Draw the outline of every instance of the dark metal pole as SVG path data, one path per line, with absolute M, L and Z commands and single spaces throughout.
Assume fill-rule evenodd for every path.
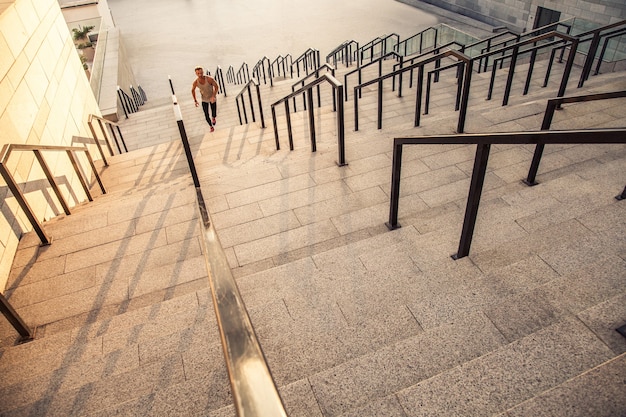
M 453 260 L 459 259 L 468 255 L 471 244 L 473 233 L 475 226 L 480 199 L 484 182 L 490 149 L 491 144 L 478 144 L 477 146 L 470 187 L 465 213 L 463 227 L 457 254 L 452 255 Z
M 33 331 L 29 328 L 19 315 L 13 308 L 3 294 L 0 293 L 0 311 L 7 319 L 15 329 L 22 337 L 22 342 L 28 341 L 33 339 L 34 335 Z
M 344 91 L 344 87 L 340 85 L 337 89 L 337 101 L 339 105 L 337 113 L 338 144 L 338 165 L 341 166 L 347 165 L 345 158 L 345 131 L 344 108 L 343 97 Z
M 398 143 L 397 139 L 394 139 L 392 166 L 392 174 L 391 189 L 390 204 L 389 221 L 384 224 L 391 230 L 401 227 L 397 222 L 398 218 L 400 183 L 401 174 L 402 154 L 403 147 L 402 144 Z
M 307 94 L 306 94 L 309 106 L 308 111 L 310 131 L 311 147 L 312 152 L 316 152 L 316 145 L 315 122 L 314 118 L 313 95 L 313 89 L 309 87 Z

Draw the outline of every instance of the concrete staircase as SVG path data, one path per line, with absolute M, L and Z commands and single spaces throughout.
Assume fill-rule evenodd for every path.
M 282 107 L 278 110 L 281 150 L 276 152 L 269 104 L 291 92 L 292 79 L 262 87 L 267 129 L 257 122 L 240 127 L 233 100 L 238 87 L 228 85 L 229 96 L 219 98 L 217 128 L 213 134 L 185 91 L 178 96 L 207 205 L 288 412 L 289 416 L 616 416 L 625 414 L 626 340 L 613 329 L 626 323 L 626 205 L 612 198 L 625 187 L 626 145 L 548 145 L 535 188 L 521 184 L 532 158 L 533 146 L 493 146 L 470 257 L 451 260 L 458 244 L 474 154 L 471 146 L 425 145 L 405 149 L 400 204 L 400 229 L 390 232 L 383 224 L 388 220 L 393 136 L 453 133 L 456 127 L 453 77 L 445 75 L 432 93 L 430 114 L 422 117 L 421 128 L 413 128 L 414 87 L 397 99 L 386 85 L 383 130 L 376 130 L 375 91 L 365 91 L 359 105 L 359 131 L 353 131 L 353 101 L 346 102 L 346 167 L 337 167 L 336 127 L 328 90 L 322 90 L 323 106 L 316 109 L 317 153 L 311 153 L 305 112 L 293 114 L 295 151 L 289 151 Z M 169 99 L 125 119 L 122 128 L 131 153 L 113 156 L 102 174 L 108 193 L 44 224 L 54 239 L 52 246 L 40 247 L 33 232 L 22 237 L 6 292 L 12 304 L 37 333 L 33 342 L 14 346 L 17 335 L 4 321 L 0 324 L 1 352 L 0 415 L 7 416 L 200 416 L 233 416 L 234 412 L 200 245 L 195 194 Z M 517 83 L 509 105 L 501 108 L 499 99 L 485 102 L 487 75 L 475 74 L 466 132 L 539 130 L 546 100 L 557 90 L 534 86 L 526 97 Z M 558 112 L 552 128 L 619 127 L 626 116 L 622 99 L 568 106 Z M 625 72 L 593 76 L 583 89 L 568 88 L 568 95 L 625 89 Z

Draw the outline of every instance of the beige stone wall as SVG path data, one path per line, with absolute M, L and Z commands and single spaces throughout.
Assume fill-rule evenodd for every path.
M 16 0 L 0 2 L 0 144 L 81 145 L 79 137 L 91 137 L 87 122 L 89 114 L 101 115 L 94 98 L 67 25 L 56 0 Z M 13 154 L 6 165 L 14 176 L 39 220 L 44 221 L 63 212 L 53 192 L 46 186 L 47 182 L 32 153 Z M 20 236 L 31 229 L 31 225 L 8 190 L 4 181 L 0 178 L 1 215 L 0 220 L 0 290 L 4 289 Z M 46 153 L 46 158 L 70 206 L 74 205 L 87 199 L 65 154 Z M 100 159 L 96 147 L 91 144 L 90 151 L 93 158 Z

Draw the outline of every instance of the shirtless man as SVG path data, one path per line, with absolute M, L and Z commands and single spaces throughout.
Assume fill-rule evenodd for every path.
M 210 127 L 210 131 L 214 133 L 214 126 L 216 123 L 217 107 L 216 98 L 219 91 L 219 86 L 213 78 L 205 75 L 202 67 L 199 66 L 195 68 L 195 73 L 197 77 L 193 82 L 191 92 L 196 107 L 198 107 L 199 103 L 196 98 L 196 88 L 200 89 L 202 106 L 206 119 Z M 209 105 L 211 109 L 211 115 L 209 112 Z

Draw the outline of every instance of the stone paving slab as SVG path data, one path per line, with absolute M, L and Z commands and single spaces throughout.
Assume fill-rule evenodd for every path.
M 439 413 L 444 412 L 448 415 L 463 415 L 484 416 L 503 411 L 514 405 L 566 381 L 591 367 L 599 365 L 613 356 L 605 345 L 598 340 L 581 322 L 567 320 L 537 332 L 533 335 L 515 342 L 501 349 L 459 366 L 458 368 L 441 373 L 426 381 L 401 391 L 397 395 L 408 416 L 417 416 L 426 413 Z
M 575 417 L 581 417 L 590 415 L 605 417 L 622 415 L 626 405 L 626 400 L 624 394 L 623 377 L 626 373 L 626 356 L 622 355 L 556 387 L 503 413 L 500 417 L 511 417 L 532 415 L 538 417 L 564 415 Z

